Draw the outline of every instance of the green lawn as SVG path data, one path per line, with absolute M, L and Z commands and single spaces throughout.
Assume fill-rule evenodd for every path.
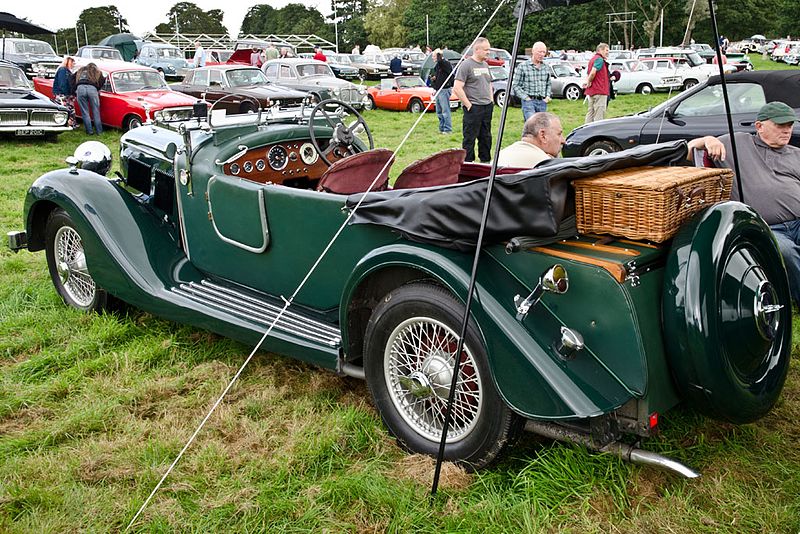
M 704 473 L 700 479 L 687 481 L 650 467 L 637 466 L 571 446 L 525 435 L 498 466 L 472 475 L 446 465 L 438 499 L 428 501 L 433 461 L 401 452 L 379 422 L 364 384 L 273 354 L 258 355 L 144 513 L 135 531 L 328 532 L 734 532 L 797 532 L 800 527 L 800 369 L 796 340 L 789 379 L 778 407 L 759 423 L 738 427 L 709 420 L 678 409 L 662 417 L 662 434 L 644 442 L 642 447 L 673 456 Z M 251 349 L 197 329 L 177 325 L 132 309 L 125 315 L 85 315 L 64 307 L 51 286 L 43 253 L 0 251 L 0 532 L 116 531 L 125 527 Z M 59 167 L 85 137 L 73 131 L 53 142 L 0 140 L 0 228 L 4 232 L 21 228 L 24 191 L 40 174 Z M 460 146 L 460 135 L 439 136 L 435 114 L 427 114 L 393 168 L 444 148 Z M 416 115 L 372 110 L 365 115 L 379 145 L 395 149 Z M 663 100 L 666 95 L 623 96 L 611 103 L 610 114 L 618 115 L 645 109 Z M 550 108 L 563 119 L 566 132 L 581 123 L 585 108 L 581 102 L 555 101 Z M 519 138 L 522 120 L 519 108 L 510 109 L 505 145 Z M 120 132 L 108 131 L 100 137 L 118 156 Z M 454 114 L 454 130 L 460 131 L 460 113 Z

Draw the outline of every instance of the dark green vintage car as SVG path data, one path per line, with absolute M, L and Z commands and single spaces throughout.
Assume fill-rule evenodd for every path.
M 25 199 L 25 230 L 9 234 L 11 249 L 45 250 L 54 287 L 69 306 L 100 311 L 117 299 L 157 315 L 256 345 L 268 331 L 261 349 L 286 354 L 341 374 L 365 379 L 384 422 L 403 447 L 426 454 L 437 452 L 454 364 L 479 219 L 490 167 L 463 162 L 462 151 L 446 151 L 408 167 L 390 189 L 385 180 L 392 152 L 372 148 L 368 127 L 353 109 L 340 102 L 334 115 L 322 102 L 316 109 L 221 118 L 216 114 L 176 124 L 149 125 L 126 132 L 121 141 L 121 176 L 107 176 L 111 156 L 100 147 L 84 146 L 70 168 L 48 172 L 33 183 Z M 791 310 L 785 270 L 769 229 L 750 207 L 734 202 L 719 203 L 702 210 L 664 244 L 576 234 L 569 226 L 572 178 L 631 166 L 672 164 L 685 158 L 686 143 L 676 142 L 590 158 L 556 161 L 537 169 L 499 174 L 477 272 L 476 290 L 464 344 L 445 457 L 476 469 L 490 464 L 522 428 L 694 476 L 696 472 L 668 458 L 625 444 L 654 433 L 663 414 L 682 402 L 711 417 L 742 424 L 763 417 L 778 400 L 788 370 L 791 332 Z

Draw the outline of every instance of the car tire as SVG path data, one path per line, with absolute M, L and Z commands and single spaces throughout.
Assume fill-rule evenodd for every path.
M 602 155 L 620 151 L 621 147 L 613 141 L 607 140 L 597 140 L 587 146 L 583 153 L 584 156 Z
M 109 296 L 106 291 L 97 285 L 88 271 L 83 241 L 68 213 L 62 209 L 56 209 L 50 213 L 45 228 L 45 239 L 46 257 L 50 276 L 56 291 L 67 305 L 82 311 L 104 311 L 109 309 Z
M 568 100 L 572 101 L 576 101 L 581 98 L 583 93 L 580 87 L 574 84 L 569 84 L 564 90 L 564 97 Z
M 416 98 L 412 98 L 409 104 L 408 110 L 412 113 L 416 114 L 420 113 L 424 111 L 425 107 L 421 100 Z
M 500 90 L 495 93 L 494 97 L 494 101 L 497 106 L 502 107 L 505 105 L 506 97 L 506 90 Z
M 694 79 L 688 79 L 684 81 L 683 89 L 686 90 L 691 88 L 695 86 L 699 83 L 698 80 Z
M 366 70 L 364 69 L 359 69 L 359 77 L 363 80 L 369 79 L 368 78 L 368 74 Z
M 724 202 L 707 209 L 681 228 L 674 238 L 664 271 L 662 314 L 667 356 L 676 386 L 685 401 L 695 409 L 713 418 L 740 424 L 752 422 L 766 415 L 777 402 L 790 366 L 792 343 L 792 302 L 786 273 L 780 252 L 768 226 L 751 208 L 737 202 Z
M 641 84 L 637 87 L 636 92 L 640 94 L 647 95 L 651 94 L 654 90 L 652 85 L 648 83 L 645 83 Z
M 124 119 L 123 126 L 123 130 L 128 131 L 140 127 L 143 123 L 142 119 L 137 115 L 133 114 L 128 116 Z
M 384 422 L 401 447 L 409 451 L 435 456 L 438 450 L 451 379 L 453 363 L 449 351 L 454 351 L 464 312 L 464 305 L 444 288 L 430 283 L 412 283 L 393 290 L 376 306 L 368 323 L 365 336 L 365 371 L 367 384 L 375 404 Z M 444 453 L 445 460 L 457 462 L 472 470 L 489 466 L 521 429 L 522 421 L 502 400 L 494 385 L 485 350 L 476 326 L 470 321 L 465 340 L 460 374 L 463 378 L 458 388 L 456 415 L 450 427 Z
M 376 105 L 374 100 L 372 96 L 367 96 L 367 99 L 364 104 L 364 109 L 367 110 L 372 110 L 376 108 Z

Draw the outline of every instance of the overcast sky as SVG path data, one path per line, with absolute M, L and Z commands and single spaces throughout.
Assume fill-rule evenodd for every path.
M 134 34 L 141 34 L 154 29 L 156 25 L 167 22 L 167 13 L 179 0 L 32 0 L 13 2 L 8 0 L 0 10 L 10 12 L 14 15 L 54 30 L 67 27 L 73 27 L 83 9 L 112 5 L 116 6 Z M 193 3 L 205 11 L 213 9 L 221 9 L 224 13 L 223 24 L 234 37 L 239 31 L 243 18 L 251 6 L 259 4 L 268 4 L 276 8 L 282 7 L 293 0 L 194 0 Z M 294 2 L 316 8 L 326 15 L 330 10 L 330 0 L 294 0 Z

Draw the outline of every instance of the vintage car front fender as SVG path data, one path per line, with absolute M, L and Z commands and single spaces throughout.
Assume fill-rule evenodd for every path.
M 30 251 L 45 249 L 45 228 L 47 219 L 52 209 L 63 208 L 72 219 L 82 239 L 90 272 L 97 283 L 125 301 L 145 309 L 153 308 L 147 298 L 143 298 L 143 292 L 155 296 L 174 284 L 175 278 L 187 274 L 191 280 L 196 278 L 179 245 L 176 229 L 170 224 L 165 222 L 115 181 L 90 171 L 62 169 L 45 174 L 35 181 L 28 191 L 25 202 L 25 217 Z
M 497 300 L 489 288 L 501 284 L 517 287 L 518 282 L 503 274 L 503 269 L 480 268 L 476 285 L 476 291 L 471 312 L 489 353 L 489 364 L 496 387 L 509 406 L 523 416 L 544 419 L 571 419 L 598 416 L 618 408 L 634 396 L 603 365 L 589 361 L 578 375 L 551 354 L 514 315 L 512 305 Z M 472 258 L 468 255 L 454 251 L 418 244 L 394 243 L 376 249 L 360 260 L 344 290 L 340 314 L 340 325 L 348 325 L 348 304 L 355 296 L 361 285 L 383 270 L 414 268 L 424 274 L 422 278 L 434 279 L 463 301 L 469 284 Z M 513 381 L 497 380 L 498 375 L 509 375 L 498 370 L 502 367 L 515 369 Z M 343 327 L 343 346 L 348 346 L 352 333 Z M 483 264 L 493 262 L 488 256 L 484 256 Z

